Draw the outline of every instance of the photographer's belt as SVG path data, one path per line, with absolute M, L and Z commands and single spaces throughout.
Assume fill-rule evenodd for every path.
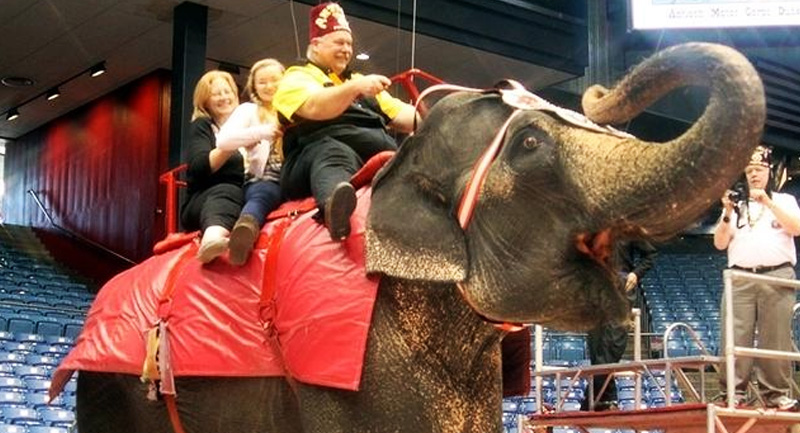
M 779 265 L 771 266 L 744 267 L 734 265 L 730 267 L 733 269 L 742 270 L 758 274 L 770 272 L 779 269 L 787 267 L 792 267 L 792 264 L 789 262 L 785 262 Z

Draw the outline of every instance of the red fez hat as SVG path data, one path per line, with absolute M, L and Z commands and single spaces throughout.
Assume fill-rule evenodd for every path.
M 309 31 L 309 40 L 317 37 L 321 37 L 329 33 L 342 30 L 351 32 L 350 27 L 343 10 L 339 4 L 331 2 L 326 2 L 313 7 L 310 12 Z

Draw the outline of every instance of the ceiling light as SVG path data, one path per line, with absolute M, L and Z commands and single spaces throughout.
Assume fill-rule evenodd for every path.
M 91 77 L 97 77 L 105 73 L 106 69 L 105 62 L 101 62 L 91 67 L 89 71 Z
M 370 57 L 368 53 L 363 52 L 358 54 L 357 54 L 355 58 L 358 60 L 364 61 L 369 60 Z
M 8 122 L 9 121 L 13 121 L 19 117 L 19 112 L 17 108 L 13 108 L 8 111 L 8 112 L 6 117 Z
M 33 80 L 29 78 L 25 77 L 20 77 L 10 76 L 8 77 L 4 77 L 0 80 L 0 84 L 1 84 L 7 87 L 16 88 L 29 87 L 35 84 Z
M 55 87 L 47 91 L 46 96 L 46 100 L 51 101 L 60 97 L 60 91 L 58 87 Z

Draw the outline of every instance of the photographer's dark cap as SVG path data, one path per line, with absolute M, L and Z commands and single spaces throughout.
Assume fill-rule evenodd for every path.
M 769 168 L 771 164 L 771 149 L 764 146 L 758 145 L 751 156 L 750 160 L 748 165 L 757 165 L 767 167 Z

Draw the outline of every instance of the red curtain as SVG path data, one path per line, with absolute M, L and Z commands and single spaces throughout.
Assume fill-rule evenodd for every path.
M 38 195 L 55 222 L 124 256 L 137 261 L 149 256 L 152 245 L 164 235 L 162 192 L 158 183 L 158 174 L 167 170 L 169 102 L 169 74 L 165 71 L 157 71 L 139 80 L 70 113 L 7 145 L 5 175 L 6 179 L 5 216 L 8 223 L 42 228 L 48 231 L 52 228 L 27 191 L 32 189 Z

